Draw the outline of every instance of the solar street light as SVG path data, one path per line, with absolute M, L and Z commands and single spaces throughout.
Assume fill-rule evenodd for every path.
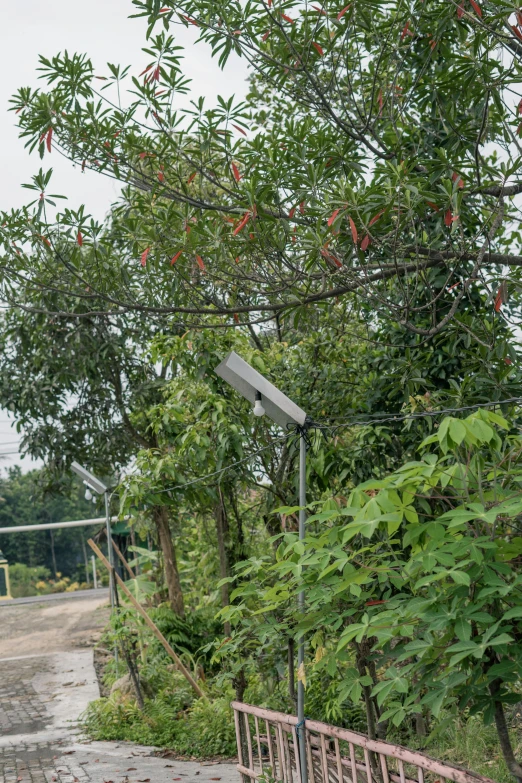
M 71 469 L 80 477 L 87 488 L 86 495 L 87 500 L 91 498 L 90 492 L 91 490 L 100 495 L 104 495 L 106 516 L 106 530 L 109 562 L 114 570 L 114 555 L 112 543 L 112 536 L 110 524 L 111 520 L 109 498 L 109 489 L 104 483 L 76 461 L 71 462 Z M 110 588 L 111 610 L 113 611 L 116 604 L 116 586 L 113 572 L 111 570 L 110 579 Z M 117 649 L 115 646 L 115 655 L 116 667 L 118 664 L 118 656 Z M 90 498 L 87 497 L 87 492 L 89 492 Z
M 258 418 L 265 414 L 277 424 L 286 429 L 290 426 L 296 426 L 300 436 L 299 487 L 299 539 L 303 540 L 305 536 L 306 520 L 306 432 L 307 414 L 288 397 L 232 350 L 215 369 L 216 374 L 226 381 L 250 402 L 254 405 L 253 412 Z M 302 783 L 307 783 L 307 765 L 304 723 L 304 683 L 298 680 L 298 702 L 297 706 L 299 734 L 299 749 L 301 776 Z M 298 647 L 298 667 L 304 666 L 304 636 L 301 636 Z M 298 601 L 300 613 L 304 612 L 304 591 L 300 591 Z

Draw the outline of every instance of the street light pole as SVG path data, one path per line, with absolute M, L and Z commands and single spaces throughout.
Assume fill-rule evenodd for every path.
M 117 604 L 116 581 L 114 575 L 114 556 L 112 542 L 110 507 L 110 503 L 109 488 L 104 483 L 76 461 L 72 461 L 71 466 L 72 470 L 82 479 L 84 484 L 90 489 L 100 495 L 104 494 L 106 518 L 106 530 L 109 562 L 111 566 L 110 581 L 109 589 L 111 606 L 111 613 L 113 613 Z M 115 643 L 114 652 L 116 670 L 118 673 L 118 651 Z
M 299 540 L 303 541 L 305 537 L 306 527 L 306 437 L 301 431 L 300 438 L 299 483 Z M 301 779 L 301 783 L 307 783 L 306 735 L 305 730 L 304 702 L 305 694 L 304 684 L 301 677 L 299 677 L 297 691 L 297 716 L 300 729 L 299 748 Z M 298 670 L 304 674 L 304 666 L 305 652 L 304 635 L 299 639 L 298 652 Z M 298 597 L 299 616 L 303 617 L 305 602 L 305 592 L 301 590 Z
M 114 554 L 112 542 L 112 534 L 110 524 L 111 521 L 109 495 L 109 489 L 107 488 L 104 493 L 106 516 L 106 530 L 108 550 L 108 558 L 111 566 L 110 577 L 110 588 L 111 612 L 114 612 L 116 604 L 116 592 L 117 588 L 114 570 Z M 114 654 L 117 677 L 119 673 L 119 662 L 117 645 L 115 643 L 114 648 Z
M 299 537 L 301 541 L 305 538 L 306 516 L 306 433 L 309 423 L 306 413 L 269 381 L 234 352 L 230 352 L 215 370 L 216 374 L 225 380 L 250 402 L 254 405 L 254 416 L 261 416 L 265 414 L 277 424 L 286 429 L 290 426 L 294 426 L 300 437 L 299 452 Z M 305 644 L 302 634 L 298 647 L 298 686 L 297 691 L 298 703 L 297 707 L 298 717 L 297 732 L 298 736 L 301 783 L 307 783 L 308 777 L 306 747 L 306 735 L 304 709 L 305 692 L 303 679 Z M 298 595 L 298 608 L 300 619 L 303 615 L 305 604 L 305 594 L 303 588 Z

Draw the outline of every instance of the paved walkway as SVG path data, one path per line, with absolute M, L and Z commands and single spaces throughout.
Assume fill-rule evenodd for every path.
M 239 776 L 233 764 L 214 764 L 171 760 L 157 756 L 157 749 L 125 743 L 89 742 L 80 736 L 76 720 L 92 699 L 98 698 L 99 690 L 93 666 L 92 650 L 86 649 L 0 659 L 0 783 L 151 783 L 170 783 L 175 780 L 184 783 L 208 783 L 219 780 L 223 783 L 239 783 Z
M 12 599 L 8 599 L 0 600 L 0 609 L 5 608 L 9 608 L 17 605 L 32 604 L 43 604 L 50 601 L 75 600 L 88 598 L 89 599 L 108 599 L 109 595 L 108 588 L 97 588 L 99 589 L 79 590 L 68 593 L 53 593 L 42 595 L 38 595 Z

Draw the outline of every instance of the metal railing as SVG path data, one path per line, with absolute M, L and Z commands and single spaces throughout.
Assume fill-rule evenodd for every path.
M 285 783 L 301 783 L 297 730 L 305 738 L 308 775 L 308 783 L 447 783 L 496 783 L 491 779 L 474 773 L 457 766 L 438 761 L 420 752 L 380 740 L 372 740 L 360 733 L 307 719 L 304 726 L 298 728 L 298 719 L 294 716 L 238 702 L 233 703 L 239 762 L 236 769 L 246 778 L 254 783 L 260 779 Z

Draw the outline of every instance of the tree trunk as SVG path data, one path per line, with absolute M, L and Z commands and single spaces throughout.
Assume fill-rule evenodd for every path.
M 225 580 L 229 575 L 229 561 L 227 549 L 228 520 L 221 493 L 219 490 L 219 499 L 215 508 L 215 515 L 217 542 L 218 548 L 220 578 Z M 222 606 L 225 607 L 229 605 L 229 585 L 226 581 L 221 587 L 221 598 Z M 226 636 L 230 636 L 231 631 L 230 622 L 224 622 L 224 631 Z
M 174 612 L 180 617 L 185 618 L 185 613 L 184 604 L 176 558 L 175 548 L 169 525 L 169 518 L 168 509 L 164 506 L 153 506 L 153 517 L 158 534 L 158 538 L 163 555 L 165 579 L 167 584 L 168 594 L 170 604 Z
M 376 719 L 375 706 L 372 699 L 370 686 L 363 686 L 363 695 L 365 706 L 367 725 L 367 734 L 370 740 L 374 740 L 377 738 L 376 727 Z M 368 660 L 369 656 L 368 642 L 364 641 L 359 644 L 355 641 L 356 655 L 356 663 L 360 676 L 366 676 L 369 672 Z M 382 774 L 379 766 L 378 759 L 375 753 L 371 752 L 369 754 L 371 767 L 376 781 L 382 782 Z
M 502 682 L 498 677 L 490 683 L 489 687 L 490 693 L 494 700 L 495 704 L 495 721 L 497 733 L 502 752 L 507 766 L 510 772 L 517 781 L 522 781 L 522 765 L 516 760 L 513 749 L 502 703 L 497 697 L 499 696 Z

